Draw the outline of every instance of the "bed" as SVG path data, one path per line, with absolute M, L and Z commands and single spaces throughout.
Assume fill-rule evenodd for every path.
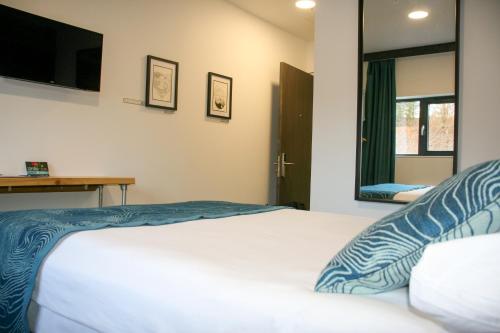
M 352 237 L 372 223 L 373 219 L 351 216 L 284 209 L 263 213 L 150 227 L 114 228 L 74 233 L 61 240 L 45 259 L 40 268 L 29 312 L 30 327 L 34 333 L 158 332 L 446 332 L 443 328 L 432 321 L 411 311 L 408 305 L 408 293 L 406 288 L 379 295 L 369 296 L 314 293 L 314 285 L 322 268 Z
M 434 186 L 427 186 L 427 187 L 406 191 L 398 192 L 393 198 L 393 200 L 399 201 L 410 202 L 414 201 L 434 188 Z
M 424 185 L 413 185 L 390 183 L 384 183 L 386 184 L 369 185 L 360 187 L 360 197 L 366 199 L 392 200 L 399 201 L 409 202 L 413 201 L 417 199 L 421 196 L 434 188 L 434 186 Z

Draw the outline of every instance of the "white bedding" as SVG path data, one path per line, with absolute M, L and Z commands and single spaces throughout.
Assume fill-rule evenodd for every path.
M 145 332 L 226 332 L 230 333 L 259 332 L 444 332 L 440 326 L 408 310 L 406 289 L 372 297 L 335 294 L 318 294 L 313 291 L 315 281 L 328 260 L 354 236 L 373 221 L 365 218 L 290 210 L 282 210 L 273 212 L 213 220 L 196 221 L 164 226 L 111 229 L 83 232 L 67 236 L 47 257 L 40 271 L 33 299 L 43 310 L 30 318 L 36 333 Z
M 394 197 L 393 200 L 400 201 L 411 202 L 417 199 L 421 196 L 423 195 L 434 188 L 434 186 L 430 186 L 425 188 L 414 190 L 402 192 L 397 193 Z

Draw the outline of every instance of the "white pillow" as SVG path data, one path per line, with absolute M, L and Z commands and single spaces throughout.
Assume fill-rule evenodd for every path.
M 410 302 L 413 307 L 443 324 L 450 330 L 460 332 L 500 332 L 500 233 L 471 237 L 430 245 L 426 248 L 422 257 L 417 265 L 413 268 L 410 281 Z

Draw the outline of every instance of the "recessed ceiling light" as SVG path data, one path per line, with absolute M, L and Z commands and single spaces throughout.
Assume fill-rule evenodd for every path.
M 427 11 L 419 10 L 415 11 L 413 11 L 408 14 L 408 17 L 411 19 L 417 20 L 426 18 L 429 14 Z
M 316 6 L 316 2 L 313 0 L 298 0 L 295 2 L 295 6 L 298 8 L 303 9 L 311 9 L 315 7 Z

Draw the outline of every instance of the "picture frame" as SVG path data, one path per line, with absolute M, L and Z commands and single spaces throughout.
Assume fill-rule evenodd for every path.
M 210 72 L 208 74 L 208 83 L 207 106 L 207 116 L 231 120 L 232 114 L 232 98 L 233 78 L 216 73 Z
M 48 163 L 46 162 L 42 162 L 26 161 L 25 164 L 26 168 L 27 176 L 38 177 L 47 177 L 49 176 L 49 172 Z
M 146 91 L 145 106 L 159 108 L 173 111 L 177 110 L 178 94 L 179 63 L 171 60 L 164 59 L 150 55 L 147 55 L 147 62 L 146 85 Z

